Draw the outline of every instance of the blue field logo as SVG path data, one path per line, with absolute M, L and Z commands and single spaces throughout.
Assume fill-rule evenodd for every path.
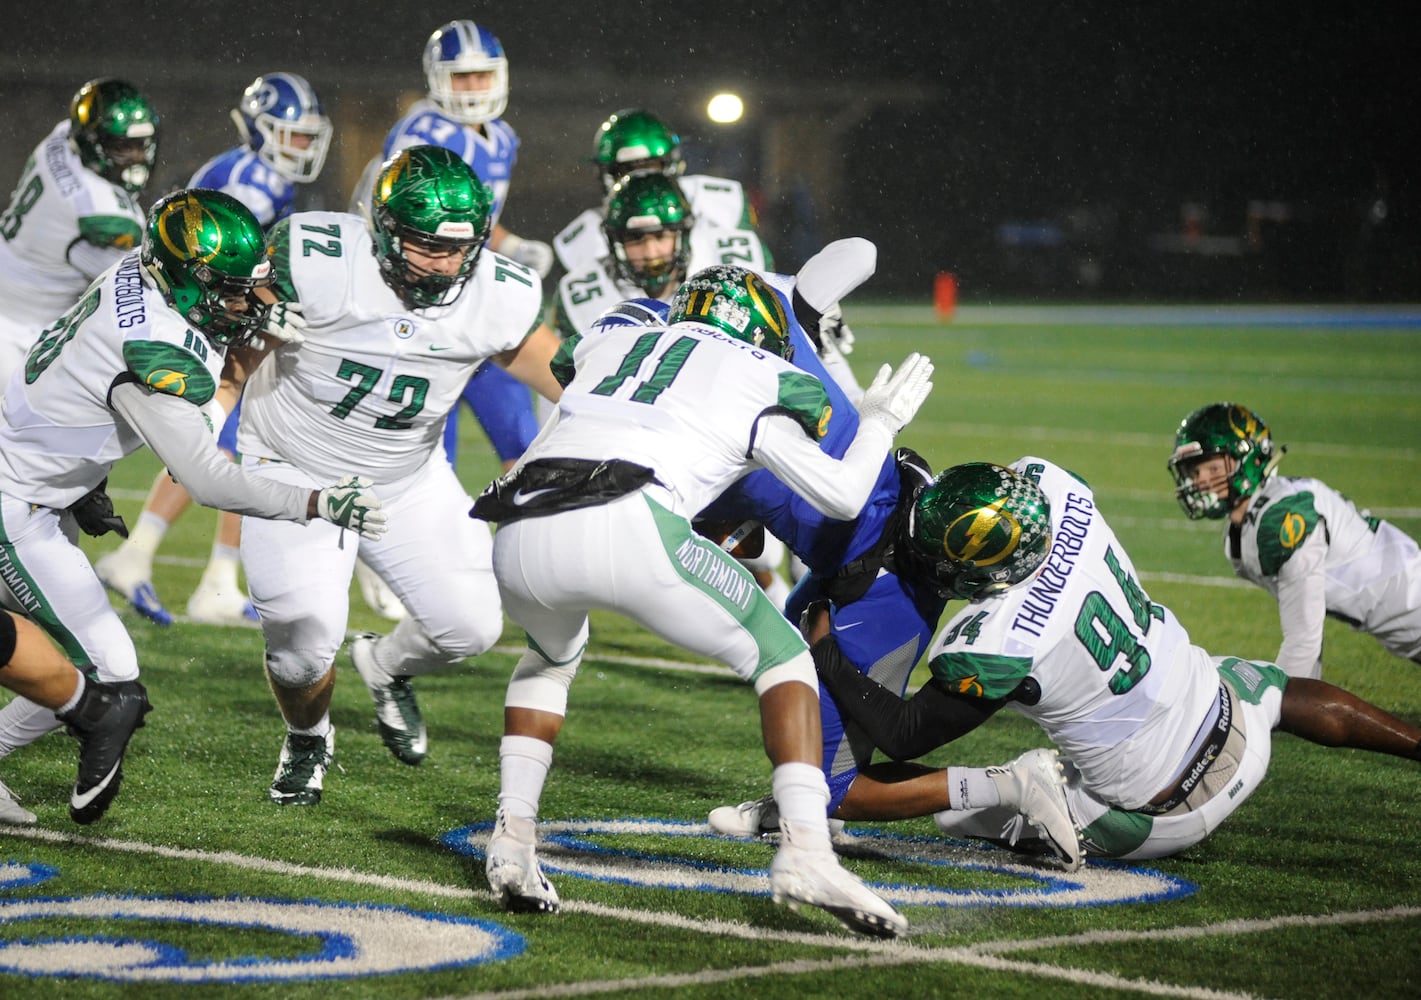
M 913 883 L 868 882 L 875 891 L 895 905 L 953 908 L 1002 907 L 1077 907 L 1160 901 L 1192 895 L 1198 886 L 1157 872 L 1120 863 L 1091 861 L 1078 872 L 1066 873 L 1044 861 L 1040 867 L 1028 864 L 1011 852 L 964 841 L 893 834 L 877 830 L 854 830 L 851 837 L 836 844 L 836 851 L 853 867 L 854 859 L 911 866 Z M 540 822 L 538 856 L 544 874 L 655 888 L 768 896 L 770 892 L 768 867 L 773 848 L 762 844 L 765 867 L 732 867 L 681 857 L 674 846 L 678 839 L 718 839 L 705 824 L 641 819 Z M 461 854 L 482 858 L 493 824 L 482 823 L 453 830 L 440 839 Z M 666 847 L 649 850 L 644 847 L 647 837 L 666 838 Z

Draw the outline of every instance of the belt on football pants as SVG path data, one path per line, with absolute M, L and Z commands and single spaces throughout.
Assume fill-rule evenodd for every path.
M 1218 758 L 1231 732 L 1235 708 L 1231 690 L 1221 682 L 1216 698 L 1217 714 L 1212 728 L 1195 755 L 1181 771 L 1176 782 L 1149 802 L 1133 811 L 1151 815 L 1158 815 L 1168 812 L 1183 803 L 1194 790 Z

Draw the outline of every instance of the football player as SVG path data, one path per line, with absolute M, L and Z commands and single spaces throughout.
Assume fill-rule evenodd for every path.
M 304 341 L 280 343 L 254 371 L 246 392 L 238 445 L 245 469 L 274 482 L 306 485 L 351 462 L 370 478 L 395 524 L 376 544 L 343 544 L 319 525 L 294 525 L 243 519 L 241 556 L 266 640 L 266 669 L 287 729 L 269 797 L 284 806 L 319 803 L 335 740 L 329 712 L 336 654 L 345 643 L 350 583 L 357 556 L 388 581 L 409 613 L 386 637 L 360 636 L 351 643 L 351 656 L 374 701 L 382 740 L 400 761 L 415 766 L 427 755 L 426 731 L 408 677 L 482 653 L 500 637 L 504 621 L 492 572 L 488 527 L 464 517 L 471 502 L 439 448 L 442 425 L 477 365 L 495 363 L 524 384 L 555 399 L 562 392 L 548 369 L 559 339 L 542 321 L 542 291 L 536 272 L 484 248 L 493 213 L 491 193 L 456 152 L 425 144 L 398 151 L 376 178 L 369 221 L 345 213 L 299 212 L 278 224 L 272 236 L 276 286 L 285 301 L 300 304 L 307 324 Z
M 907 541 L 932 572 L 943 596 L 968 601 L 941 629 L 930 655 L 931 679 L 908 701 L 878 684 L 838 657 L 825 615 L 813 613 L 809 633 L 820 679 L 849 716 L 895 761 L 908 761 L 968 732 L 1001 708 L 1010 708 L 1040 725 L 1066 757 L 1067 803 L 1088 855 L 1143 860 L 1171 855 L 1203 840 L 1256 791 L 1267 771 L 1274 728 L 1328 746 L 1354 747 L 1421 761 L 1421 730 L 1323 681 L 1289 676 L 1273 664 L 1210 654 L 1196 645 L 1171 610 L 1149 599 L 1126 552 L 1102 515 L 1088 484 L 1044 459 L 1024 456 L 1008 468 L 980 462 L 955 466 L 939 474 L 912 505 Z M 1020 809 L 1005 797 L 994 769 L 914 767 L 917 773 L 883 782 L 875 812 L 849 818 L 893 819 L 930 814 L 948 834 L 994 839 L 1019 825 Z
M 158 150 L 159 116 L 148 98 L 126 81 L 103 77 L 84 84 L 73 97 L 68 114 L 33 151 L 0 221 L 0 385 L 22 362 L 42 329 L 77 301 L 93 279 L 140 244 L 145 216 L 138 200 L 150 177 Z
M 107 684 L 133 683 L 139 672 L 136 650 L 98 579 L 75 540 L 80 529 L 90 534 L 127 533 L 103 489 L 113 463 L 147 444 L 200 504 L 261 518 L 330 522 L 338 544 L 347 531 L 378 538 L 386 521 L 378 499 L 361 481 L 338 471 L 326 481 L 336 485 L 292 485 L 246 474 L 217 449 L 212 431 L 239 389 L 241 370 L 224 362 L 267 322 L 269 306 L 262 298 L 273 278 L 263 232 L 247 208 L 219 191 L 182 190 L 154 204 L 139 252 L 130 253 L 98 278 L 70 310 L 44 328 L 0 400 L 0 575 L 15 606 L 50 634 L 75 664 Z M 0 711 L 0 756 L 27 744 L 61 724 L 49 706 L 17 697 Z M 75 809 L 87 806 L 76 791 Z
M 1180 422 L 1168 466 L 1176 484 L 1176 496 L 1188 518 L 1225 520 L 1224 551 L 1236 574 L 1266 590 L 1278 600 L 1282 639 L 1275 663 L 1292 677 L 1321 677 L 1324 621 L 1331 615 L 1376 638 L 1389 652 L 1421 664 L 1421 553 L 1415 540 L 1393 525 L 1370 514 L 1318 479 L 1276 476 L 1275 472 L 1286 448 L 1273 442 L 1268 426 L 1256 413 L 1238 404 L 1221 401 L 1197 409 Z
M 418 143 L 446 147 L 460 156 L 493 192 L 489 247 L 546 277 L 555 260 L 549 244 L 515 235 L 500 223 L 520 142 L 512 126 L 502 117 L 509 99 L 509 65 L 503 46 L 490 30 L 470 20 L 454 20 L 433 31 L 422 54 L 428 94 L 391 128 L 385 139 L 382 154 L 368 164 L 357 183 L 349 211 L 358 215 L 369 211 L 372 184 L 383 162 L 403 149 Z M 506 471 L 536 436 L 539 424 L 530 392 L 496 365 L 482 365 L 476 371 L 460 399 L 478 421 Z M 391 620 L 400 620 L 407 612 L 387 586 L 362 560 L 355 571 L 365 601 L 374 611 Z M 459 405 L 449 413 L 442 440 L 449 463 L 457 462 Z
M 786 480 L 832 517 L 852 518 L 865 502 L 894 435 L 913 416 L 931 388 L 931 363 L 914 354 L 891 376 L 886 365 L 864 397 L 859 432 L 840 460 L 821 452 L 816 441 L 830 422 L 830 405 L 820 382 L 786 362 L 788 318 L 774 291 L 749 269 L 719 266 L 692 275 L 673 299 L 667 328 L 624 326 L 564 341 L 552 366 L 565 390 L 556 413 L 516 468 L 482 493 L 472 515 L 500 523 L 494 542 L 494 569 L 509 616 L 526 630 L 529 642 L 507 689 L 498 813 L 485 862 L 490 886 L 508 909 L 549 912 L 560 907 L 557 891 L 543 876 L 536 857 L 536 816 L 572 681 L 588 639 L 588 610 L 596 608 L 620 612 L 668 641 L 726 664 L 756 686 L 784 837 L 771 869 L 775 899 L 824 907 L 856 931 L 894 937 L 907 927 L 901 915 L 836 863 L 826 822 L 816 688 L 805 643 L 736 561 L 693 530 L 690 517 L 747 470 L 763 466 Z
M 242 142 L 201 165 L 187 186 L 222 191 L 243 203 L 265 229 L 292 213 L 298 185 L 313 183 L 321 173 L 332 140 L 332 126 L 315 91 L 303 77 L 292 73 L 278 72 L 258 76 L 246 89 L 231 114 Z M 189 507 L 190 499 L 185 489 L 165 472 L 158 473 L 132 533 L 118 549 L 99 558 L 95 564 L 99 577 L 141 614 L 163 627 L 174 621 L 152 584 L 152 561 L 169 527 Z M 257 615 L 238 582 L 239 516 L 222 511 L 208 563 L 186 607 L 189 621 L 212 624 L 253 623 Z M 234 457 L 240 401 L 227 416 L 218 438 L 220 447 Z

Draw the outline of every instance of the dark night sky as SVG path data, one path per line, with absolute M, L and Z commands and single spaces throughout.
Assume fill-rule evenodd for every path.
M 1240 216 L 1247 199 L 1277 199 L 1334 213 L 1385 190 L 1395 224 L 1415 243 L 1417 166 L 1411 148 L 1421 113 L 1421 85 L 1416 68 L 1421 19 L 1402 5 L 1281 4 L 1270 2 L 1123 3 L 1093 0 L 1065 5 L 1030 0 L 906 3 L 830 0 L 797 6 L 745 1 L 646 4 L 524 3 L 514 5 L 330 3 L 254 25 L 251 13 L 280 7 L 147 1 L 129 6 L 80 0 L 8 24 L 4 77 L 59 71 L 78 77 L 99 74 L 108 60 L 140 61 L 154 73 L 199 62 L 238 76 L 279 66 L 324 79 L 355 71 L 420 81 L 416 56 L 432 27 L 453 17 L 474 17 L 496 32 L 510 55 L 516 103 L 533 99 L 518 81 L 599 77 L 643 81 L 648 107 L 704 77 L 725 81 L 902 83 L 936 87 L 942 98 L 914 111 L 865 122 L 846 153 L 859 205 L 846 219 L 898 227 L 937 255 L 942 242 L 975 251 L 1002 218 L 1045 216 L 1104 201 L 1152 226 L 1195 197 Z M 942 208 L 943 227 L 924 228 L 925 200 Z

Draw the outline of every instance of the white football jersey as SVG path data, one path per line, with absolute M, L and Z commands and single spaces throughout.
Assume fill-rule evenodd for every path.
M 1237 575 L 1263 588 L 1279 600 L 1283 641 L 1276 661 L 1289 675 L 1318 676 L 1325 616 L 1332 615 L 1377 638 L 1389 651 L 1412 660 L 1421 657 L 1421 553 L 1415 540 L 1391 524 L 1356 508 L 1347 498 L 1318 479 L 1273 476 L 1255 493 L 1234 543 L 1229 528 L 1224 531 L 1224 551 Z
M 676 178 L 677 183 L 689 203 L 696 222 L 728 229 L 754 229 L 755 217 L 741 183 L 734 180 L 706 175 L 690 175 Z M 564 269 L 569 271 L 587 269 L 609 254 L 610 250 L 601 229 L 602 210 L 589 208 L 581 213 L 558 233 L 552 244 L 559 262 Z
M 307 324 L 304 344 L 279 346 L 254 372 L 244 391 L 238 443 L 242 455 L 286 461 L 317 477 L 337 477 L 355 470 L 381 484 L 400 480 L 418 470 L 440 443 L 446 417 L 475 369 L 487 358 L 518 347 L 542 319 L 541 281 L 534 272 L 484 247 L 468 282 L 452 305 L 410 310 L 381 277 L 368 228 L 360 218 L 343 213 L 311 212 L 294 215 L 273 230 L 274 263 L 282 296 L 300 301 Z
M 45 507 L 65 508 L 98 485 L 108 474 L 114 462 L 143 446 L 144 441 L 108 407 L 108 393 L 118 375 L 131 370 L 143 384 L 202 406 L 211 400 L 224 364 L 224 353 L 187 325 L 167 304 L 133 253 L 102 275 L 63 317 L 43 331 L 20 368 L 12 374 L 0 406 L 0 490 Z
M 1206 655 L 1194 655 L 1187 633 L 1169 609 L 1148 600 L 1129 557 L 1095 505 L 1092 490 L 1067 471 L 1041 459 L 1027 456 L 1012 464 L 1013 470 L 1037 481 L 1049 501 L 1052 538 L 1048 557 L 1034 577 L 1000 594 L 962 607 L 947 623 L 933 642 L 930 664 L 933 674 L 953 692 L 994 699 L 1006 697 L 1028 676 L 1040 686 L 1040 700 L 1033 705 L 1014 700 L 1008 705 L 1038 723 L 1062 752 L 1078 766 L 1087 786 L 1103 799 L 1129 809 L 1146 803 L 1174 778 L 1219 691 L 1220 677 Z
M 626 299 L 646 296 L 646 292 L 632 283 L 618 280 L 613 273 L 610 255 L 574 272 L 570 272 L 559 279 L 556 303 L 556 324 L 559 334 L 564 337 L 586 331 L 597 318 L 610 307 Z M 690 233 L 690 252 L 685 277 L 716 264 L 732 264 L 768 275 L 768 255 L 764 244 L 752 229 L 729 229 L 696 221 Z M 669 302 L 679 285 L 667 284 L 660 298 Z
M 0 318 L 30 327 L 30 337 L 72 306 L 96 276 L 140 244 L 145 217 L 137 199 L 120 186 L 85 168 L 69 139 L 69 122 L 65 119 L 34 149 L 0 222 Z M 73 252 L 78 241 L 102 251 L 77 260 Z
M 818 380 L 780 358 L 702 324 L 680 323 L 668 328 L 617 327 L 591 337 L 566 340 L 552 364 L 565 389 L 557 408 L 557 423 L 534 442 L 519 464 L 539 458 L 620 459 L 653 469 L 658 481 L 677 497 L 686 516 L 694 515 L 733 481 L 759 465 L 751 456 L 763 417 L 772 412 L 793 417 L 813 442 L 823 436 L 831 411 L 828 398 Z

